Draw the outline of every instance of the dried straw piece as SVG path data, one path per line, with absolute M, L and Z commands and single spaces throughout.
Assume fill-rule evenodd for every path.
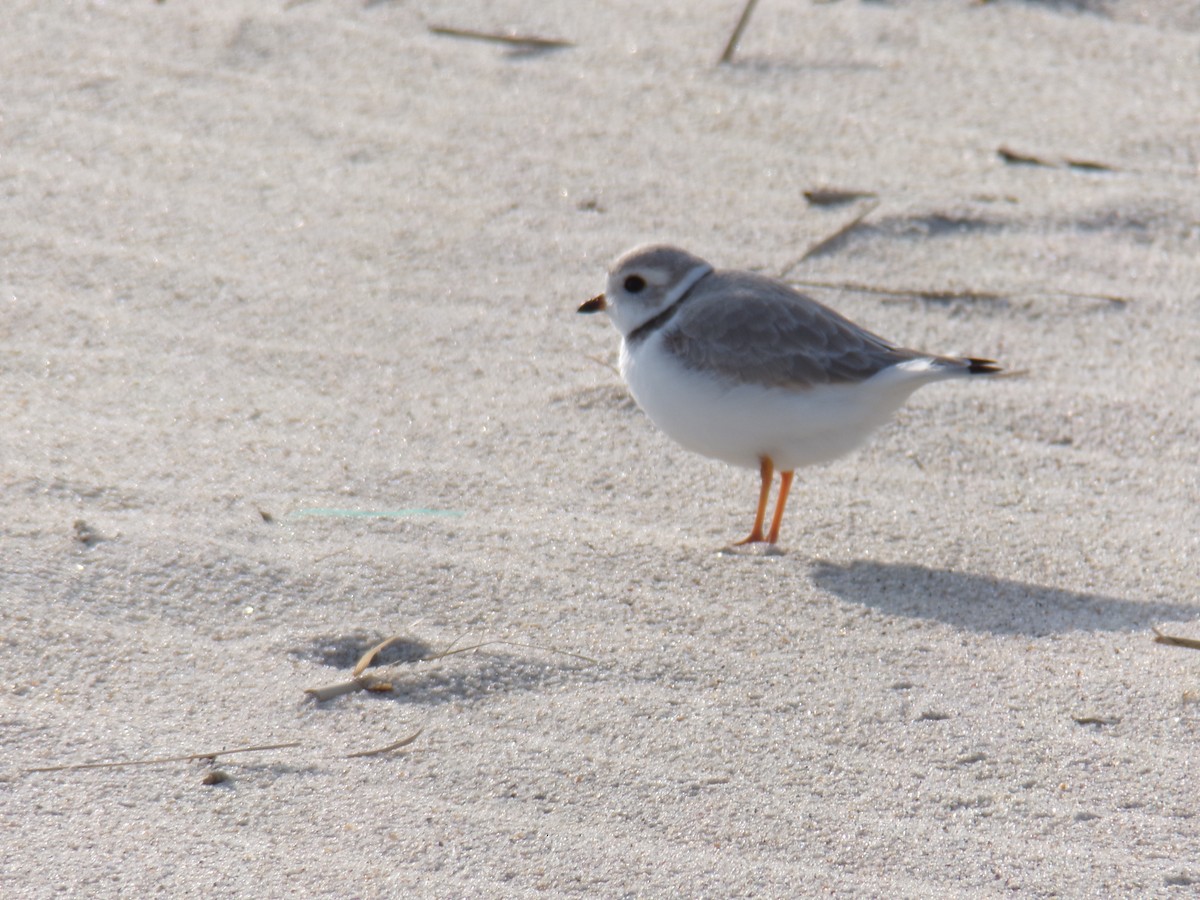
M 1153 642 L 1166 645 L 1182 647 L 1192 649 L 1200 650 L 1200 640 L 1190 638 L 1167 635 L 1156 628 L 1151 628 L 1155 635 Z
M 429 25 L 428 30 L 433 34 L 509 45 L 520 50 L 547 50 L 571 47 L 576 46 L 571 41 L 508 33 L 485 32 L 476 30 L 437 25 Z
M 293 748 L 301 746 L 299 742 L 246 747 L 202 753 L 197 753 L 178 756 L 153 758 L 145 760 L 135 760 L 95 763 L 70 764 L 29 769 L 28 773 L 48 772 L 103 768 L 113 768 L 164 764 L 174 762 L 202 760 L 214 761 L 217 757 L 235 754 Z
M 809 204 L 816 206 L 836 206 L 843 205 L 859 200 L 876 198 L 878 194 L 868 191 L 848 190 L 832 188 L 816 188 L 804 191 L 803 195 Z
M 1069 168 L 1087 171 L 1095 171 L 1104 172 L 1117 171 L 1116 167 L 1109 164 L 1096 161 L 1070 157 L 1043 157 L 1021 151 L 1014 150 L 1006 146 L 1000 146 L 996 152 L 1004 162 L 1014 165 L 1029 165 L 1053 168 Z
M 371 665 L 376 657 L 384 650 L 398 643 L 412 639 L 406 635 L 397 635 L 380 642 L 365 652 L 360 658 L 352 671 L 352 675 L 357 679 Z
M 318 702 L 323 702 L 345 694 L 374 689 L 382 680 L 370 675 L 364 675 L 348 681 L 322 687 L 305 689 L 304 693 L 313 697 Z
M 999 292 L 968 289 L 927 289 L 897 288 L 850 281 L 837 282 L 817 280 L 784 279 L 791 285 L 853 291 L 899 298 L 941 302 L 959 299 L 973 301 L 994 302 L 1007 300 L 1014 296 L 1020 296 L 1020 292 Z M 1130 298 L 1117 295 L 1062 291 L 1032 292 L 1028 296 L 1059 297 L 1087 300 L 1099 300 L 1123 306 L 1132 302 Z
M 365 652 L 359 659 L 352 671 L 353 677 L 348 681 L 322 687 L 305 689 L 305 693 L 322 702 L 345 694 L 366 691 L 386 692 L 392 690 L 391 680 L 365 673 L 379 653 L 396 643 L 412 639 L 407 635 L 397 635 L 380 642 Z M 411 662 L 434 662 L 449 656 L 476 650 L 495 645 L 504 645 L 542 651 L 570 657 L 594 664 L 599 661 L 590 657 L 551 647 L 499 639 L 491 640 L 464 647 L 454 647 L 461 638 L 456 638 L 443 651 L 416 659 Z
M 345 758 L 358 758 L 384 754 L 402 748 L 411 744 L 422 734 L 424 727 L 422 726 L 413 733 L 400 740 L 382 747 L 347 754 Z
M 813 256 L 824 251 L 861 224 L 864 219 L 880 205 L 880 201 L 873 199 L 862 204 L 860 210 L 844 224 L 827 236 L 809 246 L 799 258 L 784 268 L 785 275 L 801 263 Z
M 747 0 L 738 21 L 728 40 L 723 52 L 719 60 L 719 64 L 731 63 L 744 30 L 748 24 L 749 20 L 758 0 Z

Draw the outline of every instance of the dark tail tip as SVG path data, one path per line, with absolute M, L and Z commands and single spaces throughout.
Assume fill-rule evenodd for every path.
M 966 360 L 969 364 L 968 372 L 971 374 L 995 374 L 1003 371 L 1003 367 L 991 360 L 974 358 L 967 358 Z

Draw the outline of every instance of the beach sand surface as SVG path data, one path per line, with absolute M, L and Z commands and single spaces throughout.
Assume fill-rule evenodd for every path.
M 1200 652 L 1154 642 L 1153 630 L 1200 639 L 1200 190 L 1200 5 L 1171 2 L 760 3 L 730 65 L 715 64 L 742 6 L 732 2 L 309 2 L 10 0 L 0 34 L 0 497 L 0 825 L 4 897 L 789 896 L 1176 896 L 1200 886 L 1197 749 L 1200 732 Z M 721 551 L 750 528 L 758 477 L 678 448 L 633 405 L 615 369 L 619 337 L 603 318 L 576 316 L 617 254 L 646 240 L 671 241 L 723 266 L 786 277 L 871 329 L 912 347 L 999 359 L 1016 377 L 929 386 L 859 453 L 797 475 L 779 553 Z M 317 701 L 304 690 L 348 681 L 361 652 L 395 635 L 370 675 L 392 687 Z M 438 33 L 440 27 L 565 39 L 570 47 L 534 49 Z M 36 771 L 282 745 L 209 760 Z M 808 202 L 818 188 L 874 195 L 835 206 Z M 415 736 L 392 752 L 352 757 Z

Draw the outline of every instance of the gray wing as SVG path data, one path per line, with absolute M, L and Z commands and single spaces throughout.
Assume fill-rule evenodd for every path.
M 899 347 L 869 332 L 824 305 L 780 283 L 748 273 L 717 272 L 702 281 L 665 330 L 665 348 L 690 368 L 709 370 L 740 380 L 801 389 L 823 384 L 856 382 L 867 379 L 889 366 L 925 355 Z

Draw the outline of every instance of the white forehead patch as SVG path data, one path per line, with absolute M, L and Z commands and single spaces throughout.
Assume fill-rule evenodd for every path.
M 665 287 L 670 285 L 675 274 L 664 267 L 658 266 L 652 266 L 639 270 L 635 270 L 637 274 L 641 275 L 647 282 L 647 283 L 656 287 Z

